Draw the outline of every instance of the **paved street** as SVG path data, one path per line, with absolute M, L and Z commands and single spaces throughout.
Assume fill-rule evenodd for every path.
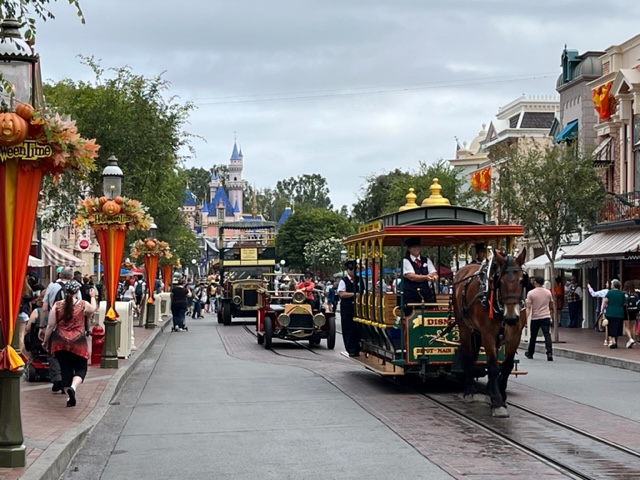
M 288 472 L 294 478 L 332 478 L 331 472 L 340 472 L 340 478 L 378 478 L 373 470 L 408 465 L 434 474 L 426 478 L 481 478 L 480 472 L 508 473 L 515 457 L 520 467 L 508 478 L 529 478 L 525 472 L 536 472 L 536 478 L 559 478 L 557 472 L 508 446 L 501 446 L 502 455 L 485 456 L 486 441 L 496 442 L 443 413 L 415 393 L 402 391 L 341 356 L 341 339 L 333 352 L 323 345 L 311 351 L 290 342 L 275 341 L 273 353 L 262 349 L 242 324 L 224 328 L 211 318 L 190 321 L 190 332 L 183 333 L 135 328 L 139 350 L 116 371 L 92 369 L 82 391 L 82 409 L 65 409 L 63 398 L 52 395 L 48 384 L 24 382 L 22 413 L 29 459 L 28 469 L 0 469 L 0 479 L 58 478 L 53 462 L 78 446 L 78 436 L 101 418 L 65 478 L 169 478 L 172 474 L 188 478 L 214 478 L 206 474 L 217 468 L 221 478 L 285 478 Z M 547 362 L 541 350 L 531 361 L 523 358 L 520 367 L 529 371 L 528 375 L 510 379 L 510 400 L 550 414 L 583 428 L 633 447 L 640 432 L 636 401 L 640 392 L 639 374 L 631 370 L 640 367 L 640 349 L 604 349 L 601 334 L 586 330 L 565 329 L 560 331 L 562 343 L 555 345 L 555 362 Z M 615 364 L 628 368 L 613 368 L 568 358 L 575 355 L 591 362 Z M 131 374 L 130 381 L 119 391 L 117 384 L 125 374 Z M 308 472 L 309 477 L 299 477 L 301 471 Z M 303 456 L 287 454 L 293 449 Z

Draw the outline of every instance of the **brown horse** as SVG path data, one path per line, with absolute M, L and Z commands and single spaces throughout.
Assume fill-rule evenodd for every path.
M 475 364 L 478 357 L 480 346 L 484 347 L 487 363 L 486 367 L 488 376 L 487 395 L 491 400 L 492 415 L 498 417 L 509 417 L 506 407 L 506 390 L 508 378 L 513 369 L 515 353 L 520 342 L 522 330 L 526 323 L 526 314 L 524 306 L 528 277 L 522 269 L 526 256 L 526 248 L 516 257 L 508 255 L 504 257 L 496 252 L 490 265 L 469 264 L 459 270 L 455 276 L 453 297 L 454 311 L 460 334 L 460 353 L 464 372 L 464 398 L 471 401 L 475 400 L 476 389 L 475 380 L 476 375 Z M 504 344 L 505 358 L 500 367 L 497 360 L 497 350 Z

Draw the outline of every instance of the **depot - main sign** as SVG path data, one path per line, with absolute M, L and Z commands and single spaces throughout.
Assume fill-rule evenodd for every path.
M 0 161 L 3 162 L 10 159 L 19 158 L 23 160 L 35 160 L 49 157 L 54 153 L 50 145 L 44 145 L 32 140 L 26 140 L 20 144 L 9 146 L 0 146 Z

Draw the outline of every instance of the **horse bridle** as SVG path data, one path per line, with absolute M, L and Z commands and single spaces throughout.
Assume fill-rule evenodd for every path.
M 526 299 L 526 287 L 529 280 L 528 274 L 523 270 L 521 266 L 517 265 L 513 256 L 507 255 L 501 269 L 494 277 L 494 285 L 493 287 L 496 293 L 496 304 L 499 310 L 503 313 L 505 301 L 514 300 L 520 303 L 521 308 L 524 308 Z M 508 294 L 503 297 L 500 293 L 500 286 L 502 278 L 505 274 L 508 276 L 508 280 L 513 281 L 516 273 L 522 272 L 522 277 L 520 281 L 521 285 L 521 294 Z

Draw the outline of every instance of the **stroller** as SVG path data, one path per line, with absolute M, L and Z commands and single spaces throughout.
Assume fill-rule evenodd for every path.
M 24 372 L 26 380 L 30 382 L 39 381 L 50 381 L 48 355 L 42 346 L 42 342 L 38 337 L 39 323 L 33 322 L 30 328 L 25 334 L 24 340 L 25 350 L 29 353 L 30 359 L 25 365 Z

